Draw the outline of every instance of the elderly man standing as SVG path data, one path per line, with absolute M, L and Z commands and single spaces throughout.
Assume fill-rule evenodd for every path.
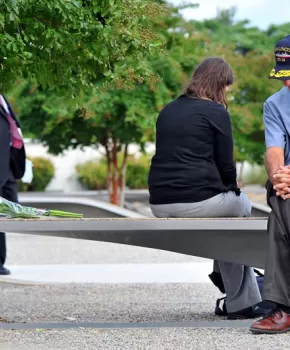
M 290 331 L 290 199 L 290 89 L 290 34 L 276 44 L 275 51 L 276 65 L 270 74 L 270 78 L 281 80 L 284 86 L 280 91 L 270 97 L 264 104 L 264 118 L 266 143 L 267 149 L 265 159 L 265 164 L 269 177 L 269 181 L 267 185 L 267 195 L 268 203 L 272 209 L 269 219 L 268 227 L 269 239 L 269 250 L 265 269 L 264 300 L 268 300 L 276 303 L 276 308 L 262 319 L 254 323 L 250 329 L 253 333 L 266 333 L 275 334 L 284 333 Z
M 0 196 L 17 203 L 18 199 L 17 191 L 18 192 L 16 180 L 21 179 L 25 171 L 25 158 L 26 160 L 24 144 L 18 122 L 10 106 L 4 96 L 0 94 Z M 10 271 L 4 266 L 6 258 L 6 237 L 4 232 L 0 232 L 0 275 L 9 275 Z

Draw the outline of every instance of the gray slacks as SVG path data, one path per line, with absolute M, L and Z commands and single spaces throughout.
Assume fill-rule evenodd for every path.
M 251 215 L 251 204 L 249 200 L 243 193 L 239 196 L 231 191 L 226 193 L 222 193 L 207 200 L 194 203 L 182 203 L 158 205 L 151 205 L 151 209 L 154 216 L 160 218 L 179 218 L 234 217 L 246 217 Z M 245 309 L 254 305 L 261 301 L 261 297 L 254 272 L 252 268 L 247 266 L 232 263 L 223 261 L 214 261 L 214 271 L 221 273 L 227 297 L 226 302 L 227 311 L 231 313 Z

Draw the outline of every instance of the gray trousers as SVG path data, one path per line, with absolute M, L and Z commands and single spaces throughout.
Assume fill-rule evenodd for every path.
M 248 198 L 243 194 L 238 196 L 232 191 L 227 193 L 222 193 L 207 200 L 195 203 L 182 203 L 159 205 L 151 205 L 151 209 L 154 216 L 160 218 L 179 218 L 234 217 L 243 217 L 250 216 L 251 212 L 251 204 Z M 227 311 L 231 313 L 245 309 L 254 305 L 261 301 L 261 297 L 254 272 L 252 268 L 247 266 L 221 261 L 214 261 L 214 271 L 221 273 L 227 297 L 226 303 Z

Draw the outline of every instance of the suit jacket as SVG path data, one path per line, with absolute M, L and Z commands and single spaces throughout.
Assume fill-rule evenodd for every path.
M 10 128 L 9 123 L 6 117 L 6 113 L 3 107 L 0 104 L 0 189 L 6 183 L 12 170 L 12 172 L 16 179 L 20 179 L 23 175 L 25 171 L 25 161 L 26 157 L 24 145 L 21 151 L 10 147 L 11 142 L 10 135 Z M 15 121 L 18 127 L 20 128 L 20 125 L 11 107 L 8 102 L 3 95 L 2 95 L 6 102 L 12 117 Z
M 8 121 L 6 117 L 5 112 L 2 106 L 0 106 L 0 188 L 4 187 L 3 186 L 7 181 L 9 176 L 10 170 L 10 127 Z

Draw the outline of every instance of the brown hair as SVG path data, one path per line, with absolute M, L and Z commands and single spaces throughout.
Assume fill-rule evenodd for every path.
M 227 107 L 226 92 L 226 86 L 233 84 L 234 79 L 232 70 L 228 64 L 224 59 L 217 57 L 206 58 L 202 63 L 200 63 L 194 72 L 191 79 L 188 84 L 185 90 L 185 95 L 194 98 L 209 99 L 221 104 Z

